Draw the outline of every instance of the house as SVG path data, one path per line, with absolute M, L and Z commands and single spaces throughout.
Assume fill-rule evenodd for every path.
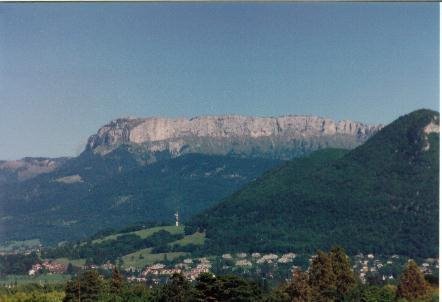
M 109 262 L 104 263 L 106 264 L 101 265 L 102 268 L 106 270 L 113 270 L 115 267 L 115 265 Z
M 282 255 L 280 259 L 278 259 L 278 263 L 286 263 L 293 262 L 293 261 L 296 256 L 296 254 L 292 253 L 288 253 L 283 255 Z
M 228 254 L 223 254 L 222 257 L 223 259 L 228 260 L 232 259 L 232 258 L 231 254 L 227 253 Z
M 236 261 L 235 266 L 247 267 L 251 267 L 252 265 L 253 264 L 249 261 L 245 259 L 241 259 L 241 260 Z
M 67 266 L 64 264 L 52 261 L 45 261 L 42 263 L 42 267 L 47 270 L 50 272 L 48 273 L 57 274 L 62 274 L 66 272 Z

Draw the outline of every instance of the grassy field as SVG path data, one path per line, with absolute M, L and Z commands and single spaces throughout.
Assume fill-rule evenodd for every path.
M 167 258 L 168 260 L 172 260 L 187 254 L 183 252 L 175 252 L 165 253 L 151 254 L 151 248 L 146 248 L 148 249 L 143 249 L 133 253 L 123 256 L 123 266 L 127 268 L 127 267 L 131 266 L 137 268 L 143 268 L 144 266 L 163 261 Z
M 132 266 L 133 267 L 140 268 L 157 262 L 161 262 L 166 259 L 173 260 L 188 253 L 183 252 L 177 252 L 161 253 L 153 254 L 151 248 L 147 248 L 126 255 L 122 257 L 123 261 L 123 266 L 126 267 Z M 177 227 L 173 225 L 169 226 L 160 226 L 127 233 L 124 234 L 134 234 L 143 239 L 148 237 L 159 231 L 163 230 L 173 234 L 184 234 L 184 226 Z M 204 244 L 205 234 L 197 232 L 191 235 L 188 235 L 181 239 L 170 243 L 172 245 L 177 244 L 181 246 L 190 245 L 188 244 L 200 245 Z M 85 263 L 85 259 L 77 259 L 59 258 L 54 261 L 66 264 L 71 263 L 75 266 L 83 266 Z M 108 240 L 115 240 L 119 236 L 124 235 L 122 233 L 118 233 L 91 241 L 94 243 L 99 243 Z
M 188 235 L 181 239 L 170 243 L 172 245 L 179 244 L 177 245 L 183 246 L 191 244 L 198 245 L 203 245 L 205 240 L 205 233 L 199 232 L 197 232 L 191 235 Z
M 133 234 L 137 235 L 143 239 L 148 237 L 155 233 L 156 232 L 163 230 L 168 232 L 172 234 L 180 234 L 184 233 L 184 226 L 178 226 L 180 227 L 172 226 L 158 226 L 160 227 L 155 227 L 141 230 L 127 233 L 123 233 L 126 234 Z M 124 234 L 120 233 L 119 234 L 115 234 L 111 235 L 98 239 L 93 240 L 92 243 L 99 243 L 106 240 L 114 240 L 119 236 Z
M 18 284 L 25 284 L 36 283 L 41 284 L 50 283 L 48 284 L 57 283 L 63 283 L 70 279 L 70 276 L 66 275 L 52 274 L 44 274 L 42 275 L 35 276 L 19 275 L 7 275 L 0 278 L 0 285 L 11 284 L 15 284 L 15 282 Z
M 33 301 L 56 302 L 62 302 L 65 295 L 63 291 L 58 291 L 44 292 L 40 291 L 24 292 L 16 292 L 8 294 L 0 294 L 0 302 L 22 302 L 29 301 L 29 302 Z
M 58 258 L 53 260 L 56 262 L 61 263 L 67 265 L 70 263 L 74 266 L 81 267 L 85 265 L 86 259 L 74 259 L 62 258 Z

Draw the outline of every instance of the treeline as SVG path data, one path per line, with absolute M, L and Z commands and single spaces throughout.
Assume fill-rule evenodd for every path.
M 34 252 L 26 255 L 22 254 L 16 254 L 6 255 L 0 256 L 0 275 L 21 274 L 25 274 L 31 269 L 32 265 L 38 262 L 40 257 Z
M 427 302 L 438 301 L 438 294 L 428 283 L 414 262 L 410 261 L 406 266 L 397 285 L 378 286 L 360 283 L 354 275 L 347 256 L 341 248 L 334 248 L 328 253 L 318 252 L 308 271 L 294 270 L 291 280 L 273 289 L 267 289 L 258 282 L 236 276 L 215 276 L 209 273 L 203 273 L 193 282 L 188 281 L 185 277 L 179 274 L 173 275 L 166 284 L 160 285 L 150 288 L 140 283 L 127 283 L 118 270 L 114 269 L 111 278 L 104 279 L 95 270 L 85 271 L 66 284 L 64 302 L 85 301 L 141 301 L 164 302 L 172 301 L 179 302 L 213 301 L 272 302 L 311 302 L 315 301 L 334 302 L 342 301 L 349 302 L 372 301 L 395 302 Z
M 113 240 L 106 240 L 101 242 L 93 243 L 93 241 L 89 241 L 81 244 L 66 244 L 59 247 L 46 249 L 42 251 L 42 258 L 55 258 L 66 257 L 70 259 L 74 259 L 85 258 L 88 263 L 93 263 L 99 265 L 104 263 L 107 261 L 115 262 L 118 258 L 141 249 L 168 245 L 166 244 L 183 238 L 185 236 L 181 234 L 172 234 L 164 230 L 157 231 L 150 236 L 144 239 L 134 234 L 124 234 L 119 236 Z

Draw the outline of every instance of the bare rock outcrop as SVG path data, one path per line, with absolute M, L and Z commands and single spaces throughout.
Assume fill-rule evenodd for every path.
M 160 117 L 138 118 L 125 118 L 112 121 L 98 130 L 97 134 L 90 136 L 86 148 L 100 154 L 105 154 L 124 144 L 142 146 L 146 151 L 157 152 L 167 151 L 174 156 L 190 152 L 222 154 L 233 153 L 248 155 L 254 152 L 277 158 L 284 158 L 293 156 L 289 149 L 316 149 L 322 147 L 344 147 L 351 148 L 360 144 L 376 132 L 381 129 L 382 125 L 369 125 L 348 120 L 334 121 L 330 119 L 312 116 L 255 117 L 232 115 L 224 116 L 205 116 L 190 118 L 164 118 Z

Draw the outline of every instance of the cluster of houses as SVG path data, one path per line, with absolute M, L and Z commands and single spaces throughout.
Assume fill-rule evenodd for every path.
M 34 276 L 41 272 L 46 271 L 50 274 L 62 274 L 66 272 L 67 266 L 64 264 L 52 261 L 45 261 L 42 263 L 37 263 L 31 266 L 33 267 L 28 271 L 28 275 L 30 276 Z
M 411 261 L 411 259 L 407 259 L 398 255 L 394 255 L 387 257 L 377 257 L 373 254 L 362 255 L 364 254 L 359 254 L 354 257 L 353 266 L 354 271 L 358 273 L 360 279 L 363 283 L 367 282 L 367 277 L 370 275 L 377 275 L 384 281 L 393 281 L 399 277 L 404 265 L 407 261 Z M 438 259 L 432 258 L 426 258 L 419 266 L 422 272 L 429 275 L 438 272 L 439 266 Z
M 142 269 L 138 269 L 131 267 L 125 269 L 129 281 L 146 282 L 158 283 L 176 273 L 183 274 L 188 280 L 194 280 L 202 273 L 206 273 L 213 272 L 212 267 L 217 261 L 217 267 L 225 271 L 245 270 L 250 272 L 253 267 L 269 264 L 273 267 L 282 267 L 286 270 L 287 266 L 295 267 L 293 262 L 297 256 L 295 253 L 288 253 L 280 255 L 271 253 L 267 254 L 255 253 L 237 253 L 235 254 L 227 253 L 220 256 L 211 258 L 203 257 L 194 259 L 190 258 L 185 259 L 173 265 L 168 265 L 161 263 L 157 263 L 147 266 Z M 373 254 L 364 255 L 360 254 L 352 257 L 353 269 L 358 275 L 361 281 L 365 283 L 369 275 L 375 275 L 386 282 L 396 280 L 401 272 L 408 259 L 397 255 L 387 256 L 376 256 Z M 42 263 L 37 263 L 32 266 L 28 273 L 31 277 L 43 272 L 51 274 L 61 274 L 66 273 L 67 267 L 65 264 L 54 261 L 47 260 Z M 420 261 L 420 269 L 425 274 L 433 274 L 438 272 L 439 266 L 438 259 L 431 258 Z M 116 265 L 108 262 L 100 266 L 90 265 L 82 267 L 82 269 L 97 269 L 112 270 Z M 314 256 L 310 256 L 309 262 L 313 261 Z
M 212 265 L 210 261 L 205 257 L 202 258 L 192 259 L 185 259 L 181 262 L 176 264 L 172 267 L 168 267 L 164 264 L 158 263 L 151 265 L 145 267 L 138 276 L 132 276 L 128 277 L 128 281 L 147 282 L 159 283 L 161 278 L 162 277 L 169 277 L 176 273 L 181 274 L 188 279 L 193 281 L 201 274 L 210 272 Z M 134 268 L 129 268 L 125 270 L 130 273 L 130 272 L 134 272 Z
M 420 268 L 423 273 L 429 275 L 433 274 L 438 273 L 439 265 L 438 259 L 432 258 L 428 258 L 421 264 Z
M 250 254 L 244 253 L 238 253 L 234 254 L 224 254 L 220 257 L 214 257 L 209 260 L 207 257 L 193 259 L 189 258 L 183 260 L 173 266 L 169 266 L 169 267 L 162 263 L 156 263 L 145 267 L 142 271 L 138 271 L 133 266 L 126 269 L 127 273 L 132 275 L 127 279 L 131 281 L 146 282 L 152 281 L 156 284 L 163 277 L 168 277 L 176 273 L 180 273 L 188 279 L 190 280 L 194 280 L 202 273 L 208 273 L 213 271 L 212 267 L 217 258 L 222 260 L 222 269 L 227 271 L 235 268 L 244 269 L 249 269 L 254 266 L 258 266 L 264 264 L 285 264 L 293 262 L 296 256 L 296 253 L 288 253 L 280 256 L 275 254 L 266 254 L 254 253 Z
M 238 253 L 234 255 L 230 254 L 223 254 L 222 257 L 223 260 L 232 260 L 236 259 L 235 266 L 252 266 L 253 263 L 260 264 L 269 263 L 267 264 L 278 263 L 291 263 L 295 259 L 296 255 L 295 253 L 287 253 L 280 256 L 270 253 L 271 254 L 252 253 L 250 256 L 246 253 Z

